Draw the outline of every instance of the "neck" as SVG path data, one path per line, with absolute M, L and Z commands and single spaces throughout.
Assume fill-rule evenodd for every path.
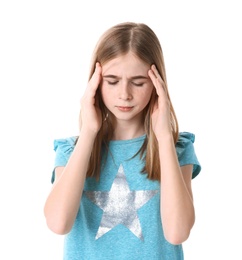
M 127 124 L 123 124 L 122 122 L 122 125 L 117 124 L 115 127 L 115 129 L 113 135 L 113 140 L 126 140 L 136 138 L 145 134 L 144 127 L 142 124 L 136 125 L 138 124 L 133 125 L 129 123 Z

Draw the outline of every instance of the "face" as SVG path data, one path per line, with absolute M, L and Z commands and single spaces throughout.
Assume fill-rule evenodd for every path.
M 141 122 L 142 118 L 142 111 L 147 105 L 151 97 L 152 92 L 154 88 L 152 83 L 148 75 L 148 71 L 150 68 L 150 66 L 139 59 L 130 52 L 123 56 L 118 57 L 108 62 L 102 66 L 102 76 L 101 93 L 103 101 L 105 105 L 108 109 L 115 117 L 118 122 L 123 121 L 128 122 L 136 120 L 136 121 Z

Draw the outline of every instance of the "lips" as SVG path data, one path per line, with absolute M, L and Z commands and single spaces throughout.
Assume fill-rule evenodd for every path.
M 118 109 L 123 112 L 128 112 L 132 110 L 133 108 L 133 106 L 117 106 Z

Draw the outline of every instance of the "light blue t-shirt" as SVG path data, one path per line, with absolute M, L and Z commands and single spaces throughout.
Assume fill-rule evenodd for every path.
M 141 173 L 144 163 L 139 156 L 133 157 L 141 147 L 145 139 L 146 135 L 130 140 L 118 140 L 109 142 L 109 153 L 102 163 L 100 180 L 96 182 L 95 178 L 87 178 L 84 186 L 84 190 L 79 209 L 75 222 L 70 232 L 66 235 L 64 243 L 64 260 L 177 260 L 184 260 L 182 245 L 171 245 L 164 237 L 160 213 L 160 185 L 158 181 L 149 180 L 146 174 Z M 189 164 L 193 164 L 193 179 L 199 174 L 201 167 L 196 155 L 193 144 L 195 139 L 194 134 L 186 132 L 181 132 L 176 147 L 177 154 L 180 166 Z M 56 152 L 55 167 L 60 166 L 65 166 L 74 148 L 76 137 L 72 137 L 64 139 L 58 139 L 54 141 L 54 149 Z M 52 183 L 54 180 L 54 170 L 52 176 Z

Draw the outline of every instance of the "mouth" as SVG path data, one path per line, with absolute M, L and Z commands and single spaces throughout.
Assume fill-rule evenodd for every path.
M 127 112 L 131 111 L 134 107 L 132 106 L 117 106 L 118 110 L 122 111 L 123 112 Z

